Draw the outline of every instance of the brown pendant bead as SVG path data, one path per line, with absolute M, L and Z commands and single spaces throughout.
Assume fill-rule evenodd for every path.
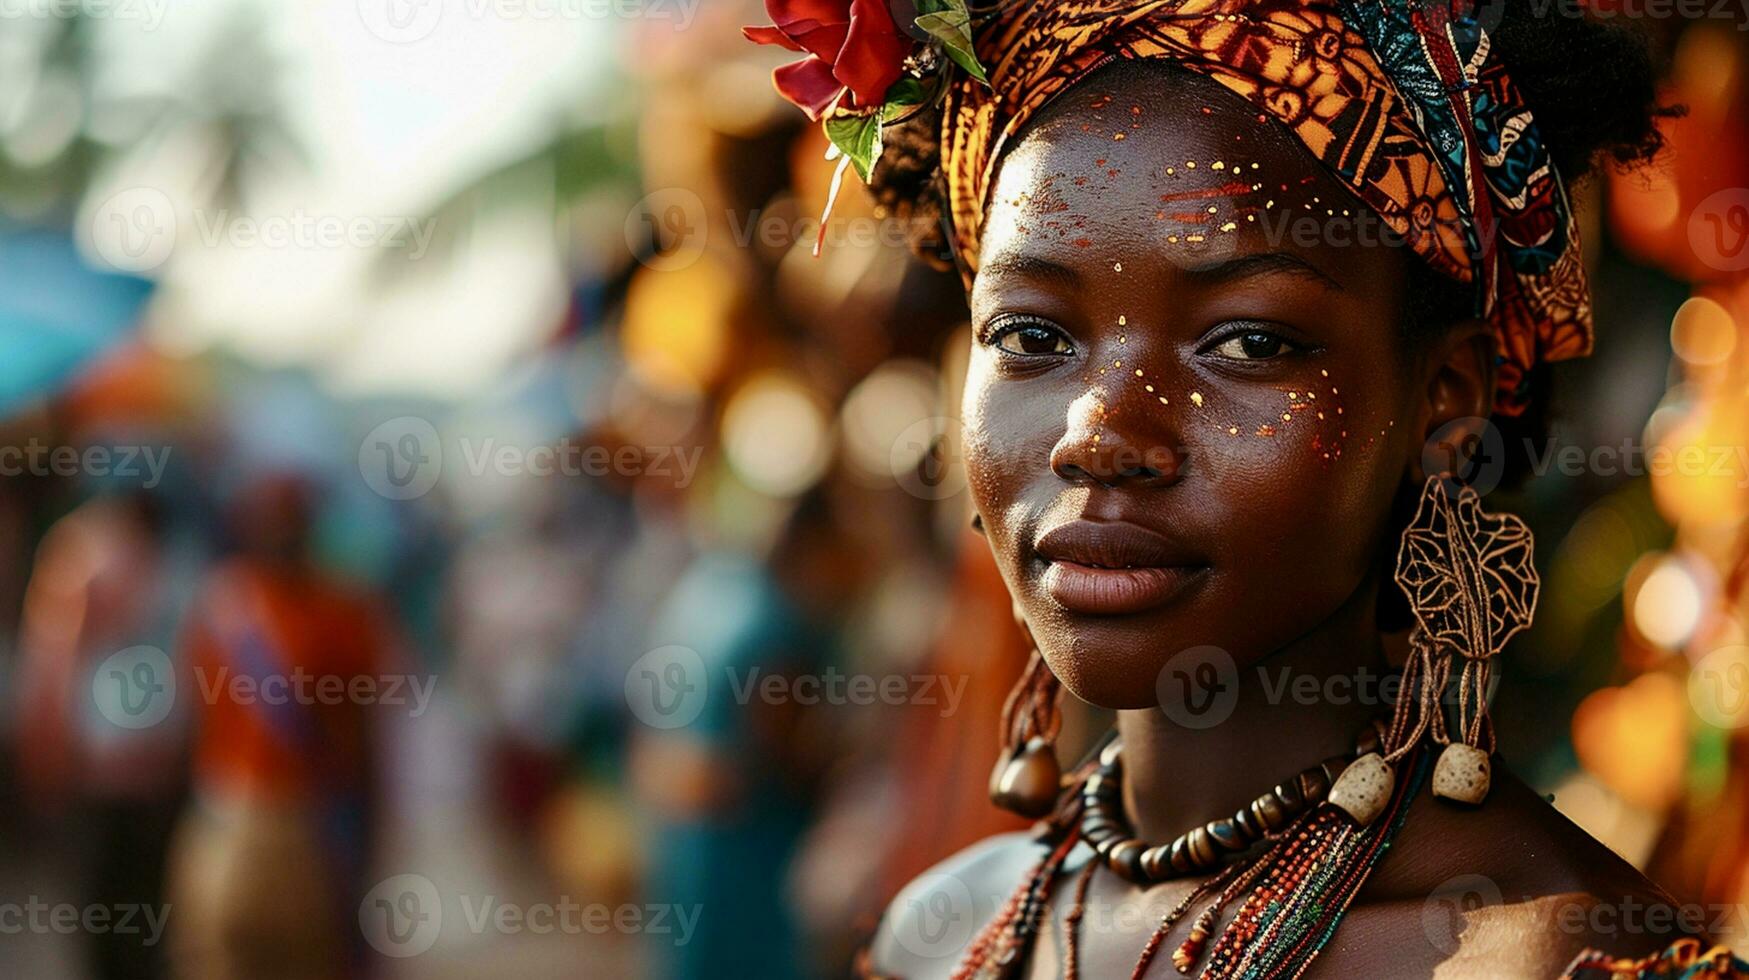
M 1272 794 L 1267 794 L 1254 801 L 1251 807 L 1254 816 L 1267 832 L 1273 832 L 1281 829 L 1285 826 L 1287 821 L 1286 816 L 1279 803 Z
M 1033 818 L 1045 816 L 1055 808 L 1060 790 L 1061 772 L 1053 746 L 1046 740 L 1034 737 L 1009 758 L 999 763 L 992 775 L 990 790 L 992 799 L 999 807 Z
M 1177 837 L 1168 844 L 1151 845 L 1134 837 L 1121 808 L 1122 784 L 1120 745 L 1115 739 L 1101 751 L 1100 764 L 1079 789 L 1084 808 L 1081 820 L 1081 838 L 1112 871 L 1130 881 L 1144 885 L 1183 875 L 1204 874 L 1216 869 L 1231 855 L 1241 853 L 1270 834 L 1286 828 L 1299 814 L 1329 798 L 1331 789 L 1351 760 L 1334 757 L 1280 784 L 1228 818 L 1214 820 Z M 1007 771 L 1034 754 L 1036 739 L 1008 760 Z M 1365 732 L 1359 741 L 1369 745 Z M 999 767 L 998 776 L 1005 775 L 1005 768 Z
M 1096 835 L 1108 830 L 1114 830 L 1118 828 L 1117 822 L 1104 812 L 1099 810 L 1089 810 L 1082 822 L 1083 834 L 1087 836 Z
M 1104 770 L 1095 772 L 1089 777 L 1082 790 L 1083 796 L 1088 798 L 1109 799 L 1114 800 L 1119 798 L 1121 794 L 1121 785 Z
M 1187 847 L 1192 863 L 1200 869 L 1212 868 L 1219 860 L 1213 841 L 1205 827 L 1196 827 L 1187 834 Z
M 1113 847 L 1107 856 L 1107 865 L 1115 872 L 1128 881 L 1139 883 L 1144 882 L 1141 860 L 1147 846 L 1137 840 L 1131 839 L 1124 841 Z
M 1109 846 L 1111 842 L 1118 840 L 1123 836 L 1114 829 L 1110 829 L 1097 834 L 1089 834 L 1083 831 L 1083 840 L 1097 851 L 1101 845 Z
M 1384 753 L 1386 749 L 1386 739 L 1389 729 L 1387 723 L 1381 719 L 1374 719 L 1369 726 L 1363 729 L 1357 739 L 1355 754 L 1355 758 L 1374 753 Z
M 1108 841 L 1122 839 L 1125 835 L 1120 828 L 1108 827 L 1093 833 L 1083 832 L 1083 837 L 1089 845 L 1095 847 Z
M 1171 868 L 1169 857 L 1170 851 L 1169 846 L 1153 846 L 1144 851 L 1141 860 L 1141 865 L 1143 873 L 1149 881 L 1160 881 L 1170 876 Z
M 1296 779 L 1276 785 L 1273 791 L 1275 795 L 1289 814 L 1296 814 L 1304 808 L 1305 801 L 1299 790 Z
M 1263 829 L 1249 808 L 1245 808 L 1236 812 L 1232 821 L 1249 842 L 1255 842 L 1263 837 Z
M 1219 820 L 1208 823 L 1205 828 L 1208 834 L 1221 849 L 1230 852 L 1238 852 L 1246 849 L 1249 842 L 1243 838 L 1231 820 Z
M 1169 846 L 1169 862 L 1174 871 L 1180 874 L 1187 874 L 1194 870 L 1189 854 L 1187 837 L 1179 836 Z
M 1319 765 L 1332 787 L 1350 763 L 1349 759 L 1341 757 L 1330 757 Z

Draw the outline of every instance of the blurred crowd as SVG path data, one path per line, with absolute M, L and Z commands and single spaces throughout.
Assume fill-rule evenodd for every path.
M 555 287 L 476 329 L 530 338 L 483 383 L 459 397 L 354 390 L 311 364 L 277 362 L 233 345 L 165 343 L 204 287 L 198 263 L 118 270 L 86 228 L 102 139 L 77 136 L 36 163 L 13 156 L 0 174 L 0 252 L 18 275 L 0 289 L 0 336 L 19 359 L 0 370 L 0 870 L 0 959 L 29 976 L 154 977 L 467 976 L 492 968 L 530 976 L 801 977 L 842 975 L 896 887 L 964 844 L 1017 824 L 986 804 L 1000 707 L 1027 654 L 957 470 L 957 390 L 968 341 L 958 280 L 909 258 L 897 224 L 847 187 L 813 255 L 830 172 L 824 139 L 770 93 L 768 54 L 738 39 L 756 4 L 700 8 L 687 28 L 633 23 L 614 38 L 616 86 L 636 96 L 554 126 L 543 144 L 430 203 L 436 227 L 489 227 L 482 213 L 533 206 Z M 1510 760 L 1572 817 L 1689 901 L 1749 901 L 1749 582 L 1749 470 L 1659 466 L 1660 452 L 1749 445 L 1749 46 L 1727 23 L 1654 23 L 1685 118 L 1669 122 L 1670 164 L 1581 189 L 1598 305 L 1598 356 L 1561 369 L 1549 469 L 1506 503 L 1534 524 L 1546 588 L 1537 627 L 1511 650 L 1495 716 Z M 38 81 L 83 28 L 72 20 L 45 46 Z M 1064 745 L 1086 741 L 1106 720 L 1075 709 Z M 379 348 L 386 373 L 411 349 Z

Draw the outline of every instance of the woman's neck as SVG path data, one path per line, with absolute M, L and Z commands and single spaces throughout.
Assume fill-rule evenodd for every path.
M 1394 694 L 1374 618 L 1376 586 L 1369 581 L 1339 610 L 1313 630 L 1260 662 L 1220 672 L 1219 682 L 1236 688 L 1237 697 L 1197 688 L 1197 671 L 1184 678 L 1195 694 L 1186 712 L 1151 708 L 1118 712 L 1117 725 L 1124 744 L 1124 806 L 1137 837 L 1163 843 L 1202 823 L 1231 815 L 1274 786 L 1326 758 L 1350 753 L 1363 726 L 1390 710 L 1383 697 Z M 1188 712 L 1199 707 L 1206 710 L 1200 718 Z

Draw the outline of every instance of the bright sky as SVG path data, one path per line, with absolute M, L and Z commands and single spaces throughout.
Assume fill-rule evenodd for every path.
M 480 389 L 551 328 L 568 290 L 555 254 L 550 203 L 537 200 L 444 230 L 418 222 L 429 207 L 472 177 L 535 148 L 608 80 L 618 23 L 594 0 L 158 0 L 82 0 L 93 8 L 115 11 L 100 21 L 110 91 L 179 91 L 195 59 L 234 16 L 244 15 L 259 49 L 239 54 L 244 73 L 258 60 L 276 64 L 289 124 L 311 158 L 309 170 L 276 172 L 247 190 L 250 215 L 205 209 L 199 176 L 210 145 L 195 136 L 157 145 L 105 180 L 86 203 L 80 222 L 100 255 L 114 255 L 123 224 L 159 232 L 139 261 L 164 283 L 148 334 L 166 348 L 188 352 L 223 343 L 264 362 L 311 364 L 339 388 L 354 393 L 393 391 L 459 397 Z M 421 253 L 426 236 L 457 233 L 454 251 L 431 250 L 390 280 L 365 276 L 385 236 Z M 173 209 L 175 217 L 155 224 L 140 216 Z

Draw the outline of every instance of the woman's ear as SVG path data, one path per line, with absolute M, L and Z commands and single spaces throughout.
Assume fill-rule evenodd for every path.
M 1427 378 L 1419 428 L 1422 439 L 1420 451 L 1409 462 L 1409 474 L 1417 486 L 1430 476 L 1442 473 L 1462 474 L 1475 453 L 1492 412 L 1495 381 L 1495 352 L 1493 335 L 1482 321 L 1472 319 L 1457 322 L 1429 346 L 1422 364 Z

